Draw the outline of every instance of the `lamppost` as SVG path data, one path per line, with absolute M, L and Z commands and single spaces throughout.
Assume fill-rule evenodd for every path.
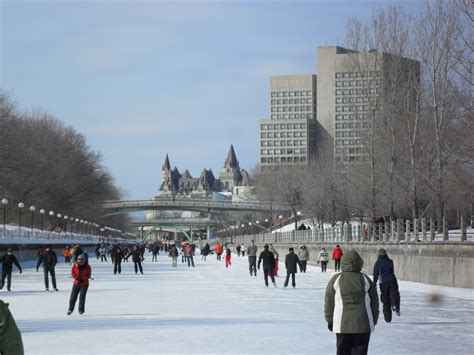
M 252 231 L 253 233 L 251 226 L 252 228 L 252 226 L 251 222 L 248 222 L 248 227 L 249 225 L 248 229 L 248 233 L 251 234 L 252 234 Z
M 18 202 L 19 214 L 19 230 L 21 230 L 21 222 L 22 212 L 22 208 L 24 208 L 24 203 L 20 202 L 19 204 Z
M 69 217 L 66 215 L 64 217 L 64 221 L 65 225 L 64 223 L 64 227 L 65 237 L 67 234 L 67 222 Z
M 83 223 L 84 225 L 84 220 L 81 219 L 79 222 L 80 222 L 80 229 L 79 227 L 80 231 L 80 234 L 83 234 L 83 228 L 84 230 Z
M 31 212 L 31 231 L 33 232 L 34 216 L 35 206 L 30 206 L 30 208 L 29 208 Z
M 44 215 L 46 211 L 44 209 L 40 209 L 40 211 L 39 211 L 41 215 L 41 229 L 43 232 L 44 226 Z
M 267 217 L 265 220 L 265 226 L 268 230 L 268 223 L 269 221 Z
M 282 223 L 283 216 L 281 215 L 278 216 L 280 223 L 280 231 L 281 233 Z
M 53 221 L 54 211 L 50 211 L 49 213 L 50 219 L 50 231 L 53 231 Z
M 75 224 L 76 228 L 76 234 L 80 234 L 78 233 L 78 229 L 79 219 L 77 218 L 75 219 L 76 225 Z
M 296 212 L 295 223 L 295 232 L 298 228 L 298 221 L 302 213 L 300 212 L 302 211 L 298 211 Z
M 60 223 L 62 216 L 62 215 L 63 214 L 59 213 L 55 216 L 57 216 L 58 225 L 59 229 L 58 229 L 60 232 L 61 228 L 61 221 Z
M 260 226 L 260 221 L 258 220 L 256 221 L 257 229 L 257 233 L 255 234 L 259 234 L 260 233 L 260 229 L 258 229 Z
M 70 223 L 70 233 L 71 237 L 73 233 L 73 223 L 75 219 L 74 217 L 69 217 Z
M 8 203 L 8 199 L 5 198 L 1 200 L 3 207 L 3 228 L 5 231 L 6 227 L 6 206 Z

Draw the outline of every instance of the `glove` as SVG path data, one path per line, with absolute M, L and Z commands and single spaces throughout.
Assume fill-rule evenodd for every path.
M 82 278 L 78 278 L 76 279 L 79 286 L 80 285 L 82 284 Z
M 333 329 L 333 324 L 332 323 L 328 323 L 327 325 L 330 332 L 331 331 L 332 333 Z

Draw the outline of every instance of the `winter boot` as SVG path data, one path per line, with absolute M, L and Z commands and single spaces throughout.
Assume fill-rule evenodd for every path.
M 72 314 L 73 311 L 72 310 L 68 310 L 67 313 L 68 316 Z

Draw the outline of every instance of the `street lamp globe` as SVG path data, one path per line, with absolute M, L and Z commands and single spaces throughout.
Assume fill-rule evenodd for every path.
M 35 206 L 30 206 L 30 208 L 29 208 L 31 212 L 34 212 L 36 210 Z
M 18 208 L 20 208 L 20 209 L 24 208 L 24 203 L 20 202 L 19 204 L 18 202 Z
M 40 214 L 44 215 L 42 214 L 45 214 L 46 211 L 44 209 L 40 209 L 39 213 L 40 211 Z
M 61 218 L 62 216 L 61 212 L 60 214 L 59 212 L 57 215 L 58 218 Z
M 4 198 L 5 199 L 1 199 L 3 200 L 1 201 L 3 205 L 7 205 L 8 203 L 8 199 Z
M 20 202 L 19 204 L 18 202 L 19 214 L 19 230 L 21 230 L 21 224 L 22 210 L 24 207 L 24 203 Z
M 52 216 L 50 217 L 54 216 L 54 211 L 50 211 L 49 214 L 49 216 Z

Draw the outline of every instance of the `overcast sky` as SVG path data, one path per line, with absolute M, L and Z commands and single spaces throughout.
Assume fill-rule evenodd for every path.
M 211 168 L 217 177 L 223 166 L 230 144 L 234 145 L 241 168 L 253 169 L 258 161 L 258 120 L 268 118 L 269 75 L 315 74 L 316 68 L 316 48 L 321 45 L 344 45 L 345 27 L 350 16 L 368 19 L 375 7 L 388 5 L 386 1 L 212 1 L 207 2 L 175 1 L 9 1 L 1 0 L 1 45 L 0 80 L 2 89 L 10 92 L 24 111 L 39 110 L 48 112 L 85 135 L 92 148 L 102 153 L 104 163 L 115 177 L 117 184 L 127 192 L 130 199 L 147 198 L 157 195 L 162 164 L 168 152 L 171 164 L 183 171 L 187 168 L 193 176 L 199 176 L 203 168 Z M 419 3 L 414 1 L 397 2 L 410 11 L 415 11 Z

